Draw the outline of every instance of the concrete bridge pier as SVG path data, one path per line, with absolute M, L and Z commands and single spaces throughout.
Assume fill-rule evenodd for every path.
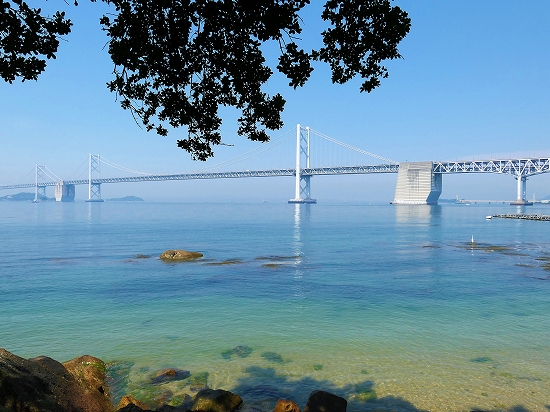
M 526 198 L 526 185 L 527 177 L 525 176 L 519 175 L 516 177 L 517 181 L 517 199 L 513 202 L 509 203 L 512 205 L 522 205 L 526 206 L 529 205 L 533 205 L 533 203 L 528 201 Z
M 67 184 L 62 181 L 56 183 L 55 190 L 55 198 L 57 202 L 74 202 L 75 192 L 75 184 Z
M 394 200 L 391 204 L 413 204 L 417 205 L 421 204 L 436 205 L 442 191 L 442 173 L 433 173 L 433 162 L 400 162 L 399 167 L 395 195 Z

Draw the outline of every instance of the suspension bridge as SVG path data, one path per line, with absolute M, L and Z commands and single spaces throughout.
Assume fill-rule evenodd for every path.
M 279 146 L 294 138 L 293 134 L 284 138 L 289 132 L 268 144 L 199 171 L 173 174 L 149 174 L 132 170 L 109 161 L 98 155 L 90 154 L 88 160 L 88 177 L 83 179 L 65 180 L 60 178 L 44 165 L 35 165 L 35 182 L 0 186 L 0 190 L 26 188 L 35 188 L 35 203 L 46 196 L 46 187 L 55 187 L 55 197 L 57 201 L 74 201 L 76 185 L 88 185 L 88 202 L 102 202 L 100 185 L 116 183 L 181 180 L 290 176 L 294 178 L 295 195 L 288 203 L 317 203 L 311 196 L 311 180 L 312 176 L 332 175 L 398 173 L 394 204 L 436 204 L 442 191 L 442 175 L 461 173 L 494 173 L 510 175 L 517 180 L 517 199 L 510 204 L 521 205 L 533 204 L 526 199 L 526 182 L 528 177 L 550 172 L 550 158 L 525 158 L 440 162 L 436 161 L 414 162 L 398 162 L 354 147 L 306 127 L 297 124 L 295 137 L 294 162 L 291 167 L 281 168 L 254 169 L 221 171 L 214 169 L 230 166 L 259 155 Z M 364 157 L 352 165 L 327 165 L 327 160 L 314 162 L 320 166 L 313 166 L 312 136 L 323 142 L 338 146 Z M 101 177 L 101 165 L 107 165 L 133 175 L 122 177 Z

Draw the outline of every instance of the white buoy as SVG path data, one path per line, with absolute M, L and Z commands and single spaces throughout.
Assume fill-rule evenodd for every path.
M 473 234 L 471 238 L 471 243 L 475 243 Z

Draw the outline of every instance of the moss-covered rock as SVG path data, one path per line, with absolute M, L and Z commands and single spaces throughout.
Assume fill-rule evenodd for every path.
M 192 252 L 184 250 L 167 250 L 159 256 L 161 260 L 170 261 L 185 261 L 197 259 L 203 257 L 203 254 L 199 252 Z

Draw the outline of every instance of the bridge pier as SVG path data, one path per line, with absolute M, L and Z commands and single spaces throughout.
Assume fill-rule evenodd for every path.
M 55 198 L 57 202 L 74 202 L 75 192 L 75 184 L 67 184 L 62 181 L 56 183 L 55 192 Z
M 433 162 L 400 162 L 394 200 L 391 204 L 421 204 L 436 205 L 442 190 L 442 174 L 433 172 Z
M 302 134 L 302 128 L 299 123 L 297 126 L 296 160 L 295 183 L 295 198 L 289 200 L 288 203 L 316 203 L 316 199 L 311 199 L 310 194 L 310 175 L 303 175 L 301 172 L 301 159 L 303 155 L 305 158 L 305 165 L 308 170 L 310 167 L 310 131 L 309 127 L 305 127 L 306 134 Z
M 521 205 L 525 206 L 532 205 L 534 204 L 526 199 L 526 185 L 527 177 L 525 176 L 519 175 L 516 177 L 517 181 L 517 199 L 513 202 L 509 203 L 512 205 Z

